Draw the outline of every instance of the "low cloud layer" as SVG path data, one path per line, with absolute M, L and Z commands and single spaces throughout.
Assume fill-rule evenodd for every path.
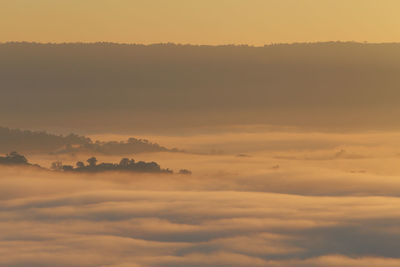
M 398 226 L 400 219 L 399 207 L 400 199 L 388 197 L 316 197 L 254 192 L 210 191 L 143 191 L 128 184 L 122 185 L 114 182 L 94 181 L 82 176 L 79 180 L 68 177 L 45 177 L 41 174 L 36 174 L 32 177 L 9 178 L 1 177 L 2 188 L 31 179 L 35 182 L 29 186 L 29 190 L 21 188 L 21 192 L 11 190 L 0 203 L 1 210 L 0 221 L 0 266 L 353 266 L 395 266 L 400 263 L 400 251 L 397 245 L 400 241 Z M 52 179 L 58 179 L 59 183 L 48 183 Z
M 179 166 L 193 170 L 193 176 L 116 173 L 62 173 L 22 167 L 0 167 L 0 266 L 13 267 L 30 266 L 127 267 L 208 266 L 337 267 L 396 267 L 400 265 L 399 194 L 400 190 L 397 133 L 356 133 L 352 134 L 294 133 L 264 133 L 242 133 L 213 136 L 181 137 L 180 141 L 191 151 L 203 147 L 224 150 L 221 154 L 193 153 L 153 153 L 140 155 L 138 160 L 155 160 L 166 166 Z M 262 144 L 273 140 L 284 145 L 285 141 L 298 145 L 291 148 L 283 146 L 253 148 L 256 142 Z M 167 145 L 174 144 L 174 137 L 157 137 Z M 250 157 L 237 157 L 238 153 L 246 153 Z M 114 160 L 103 156 L 100 160 Z M 295 159 L 284 158 L 291 154 Z M 302 148 L 309 143 L 309 149 Z

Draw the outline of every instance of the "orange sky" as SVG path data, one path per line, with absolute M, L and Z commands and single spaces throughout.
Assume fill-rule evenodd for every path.
M 38 0 L 1 0 L 0 5 L 0 42 L 14 41 L 61 42 L 90 42 L 101 41 L 131 43 L 149 43 L 168 42 L 202 44 L 225 44 L 230 43 L 239 44 L 243 43 L 257 45 L 285 42 L 339 41 L 400 42 L 400 18 L 398 14 L 400 7 L 400 1 L 396 0 L 198 0 Z

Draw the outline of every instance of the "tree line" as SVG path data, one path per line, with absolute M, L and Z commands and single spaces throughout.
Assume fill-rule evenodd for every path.
M 51 170 L 59 172 L 66 172 L 87 173 L 111 171 L 139 172 L 144 173 L 159 173 L 172 174 L 175 172 L 167 168 L 162 168 L 158 163 L 154 162 L 135 161 L 134 159 L 122 158 L 119 163 L 98 163 L 97 157 L 90 157 L 86 162 L 78 161 L 75 166 L 69 165 L 65 165 L 60 161 L 56 161 L 51 164 Z M 0 165 L 17 166 L 33 166 L 43 168 L 38 165 L 29 163 L 26 157 L 16 152 L 12 152 L 2 157 L 0 155 Z M 193 173 L 189 170 L 185 169 L 181 169 L 177 174 L 188 175 Z

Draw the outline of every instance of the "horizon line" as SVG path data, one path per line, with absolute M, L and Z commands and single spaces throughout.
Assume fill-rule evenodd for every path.
M 272 46 L 287 45 L 301 45 L 324 44 L 349 44 L 372 45 L 396 45 L 400 44 L 400 42 L 373 42 L 363 41 L 365 42 L 357 41 L 323 41 L 301 42 L 295 42 L 287 43 L 283 42 L 279 43 L 271 43 L 262 45 L 242 44 L 235 44 L 231 43 L 221 44 L 202 44 L 170 42 L 148 43 L 138 43 L 110 42 L 106 41 L 84 42 L 48 42 L 26 41 L 7 41 L 5 42 L 0 42 L 0 45 L 15 44 L 23 44 L 46 45 L 72 45 L 76 44 L 83 45 L 91 45 L 100 44 L 113 45 L 136 46 L 160 46 L 164 45 L 179 46 L 205 47 L 241 47 L 260 48 Z

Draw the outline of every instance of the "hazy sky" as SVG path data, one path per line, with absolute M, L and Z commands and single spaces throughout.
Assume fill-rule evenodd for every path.
M 46 0 L 0 0 L 0 41 L 74 42 L 79 41 L 87 42 L 102 41 L 132 43 L 148 43 L 169 42 L 203 44 L 245 43 L 259 45 L 267 43 L 341 40 L 345 41 L 400 42 L 400 19 L 398 15 L 400 8 L 400 1 L 396 0 L 198 0 Z

